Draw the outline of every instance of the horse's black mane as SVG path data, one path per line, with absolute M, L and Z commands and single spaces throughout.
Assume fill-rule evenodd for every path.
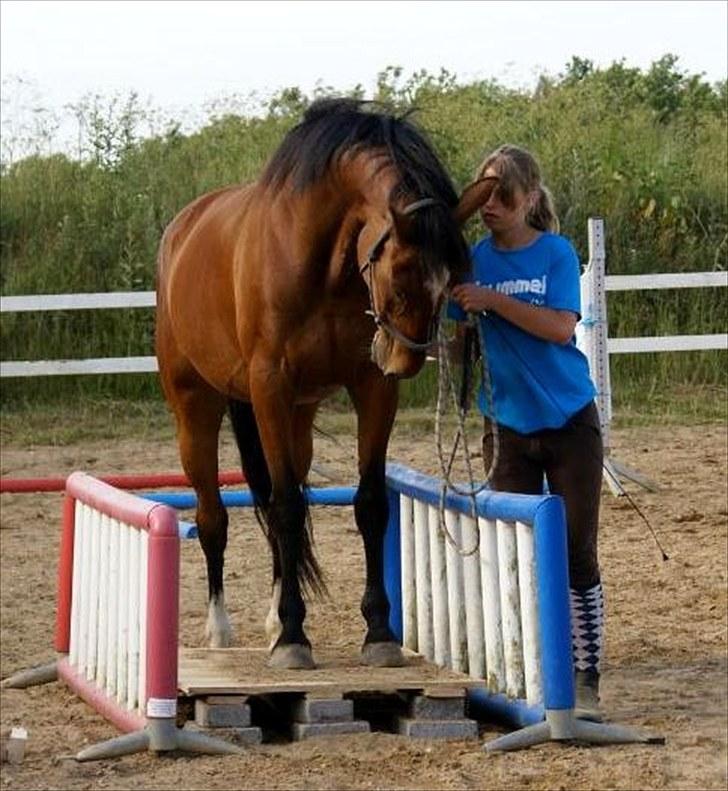
M 329 98 L 318 100 L 311 104 L 300 123 L 290 130 L 268 163 L 261 177 L 261 183 L 276 189 L 289 180 L 294 192 L 301 192 L 322 178 L 343 154 L 369 149 L 386 151 L 401 176 L 396 192 L 412 201 L 428 196 L 441 202 L 440 210 L 420 210 L 415 214 L 416 234 L 425 255 L 425 266 L 437 268 L 447 261 L 456 269 L 466 266 L 467 251 L 460 235 L 449 216 L 449 209 L 457 205 L 458 198 L 450 178 L 438 159 L 425 135 L 405 115 L 399 116 L 376 108 L 375 103 L 349 98 Z

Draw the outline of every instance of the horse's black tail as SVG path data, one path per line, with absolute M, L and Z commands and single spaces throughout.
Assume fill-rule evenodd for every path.
M 271 509 L 272 483 L 263 451 L 257 424 L 251 403 L 228 398 L 228 410 L 240 456 L 244 475 L 252 495 L 255 514 L 271 548 L 274 566 L 274 579 L 278 579 L 281 574 L 277 532 L 286 529 L 279 516 L 280 508 Z M 299 580 L 311 593 L 320 594 L 326 591 L 321 570 L 313 554 L 312 525 L 309 506 L 305 497 L 305 491 L 301 491 L 301 502 L 297 505 L 304 509 L 304 524 L 300 540 L 301 544 L 298 571 Z M 283 509 L 288 510 L 287 505 L 281 504 Z M 288 504 L 295 508 L 296 504 Z M 284 541 L 289 537 L 283 536 Z

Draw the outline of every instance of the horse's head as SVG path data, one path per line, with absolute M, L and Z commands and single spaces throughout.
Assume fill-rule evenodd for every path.
M 476 182 L 465 190 L 454 210 L 433 197 L 406 202 L 402 205 L 391 204 L 387 221 L 367 223 L 359 236 L 358 245 L 359 268 L 369 290 L 370 312 L 377 326 L 372 345 L 372 359 L 385 374 L 404 378 L 416 375 L 423 365 L 426 353 L 434 343 L 440 311 L 448 285 L 460 278 L 469 265 L 467 248 L 459 226 L 489 197 L 494 181 L 485 179 Z

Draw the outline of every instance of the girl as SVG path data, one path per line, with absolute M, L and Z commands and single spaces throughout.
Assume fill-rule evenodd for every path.
M 463 321 L 465 311 L 478 314 L 484 336 L 493 394 L 487 398 L 482 388 L 477 399 L 484 418 L 483 455 L 486 472 L 490 469 L 494 448 L 492 420 L 497 422 L 499 453 L 491 484 L 495 490 L 541 494 L 545 474 L 550 492 L 564 497 L 567 519 L 573 650 L 576 675 L 576 716 L 601 721 L 598 693 L 603 621 L 603 598 L 597 554 L 597 537 L 603 454 L 599 419 L 587 360 L 575 345 L 574 330 L 580 315 L 579 261 L 570 241 L 558 234 L 559 227 L 551 197 L 541 180 L 539 165 L 529 151 L 505 144 L 485 159 L 477 176 L 497 178 L 496 187 L 479 212 L 490 233 L 473 247 L 471 281 L 452 288 L 450 316 Z

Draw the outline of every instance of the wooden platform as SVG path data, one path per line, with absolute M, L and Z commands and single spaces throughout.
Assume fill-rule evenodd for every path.
M 261 695 L 279 693 L 298 693 L 325 697 L 360 692 L 392 693 L 409 690 L 421 690 L 423 694 L 435 697 L 449 697 L 463 695 L 468 687 L 485 687 L 485 682 L 427 662 L 422 656 L 405 650 L 407 665 L 397 668 L 373 668 L 359 664 L 358 652 L 343 652 L 316 648 L 313 654 L 318 667 L 311 670 L 295 670 L 273 669 L 267 666 L 268 653 L 267 649 L 233 648 L 225 649 L 181 648 L 179 656 L 178 685 L 182 694 L 191 697 L 206 695 Z

